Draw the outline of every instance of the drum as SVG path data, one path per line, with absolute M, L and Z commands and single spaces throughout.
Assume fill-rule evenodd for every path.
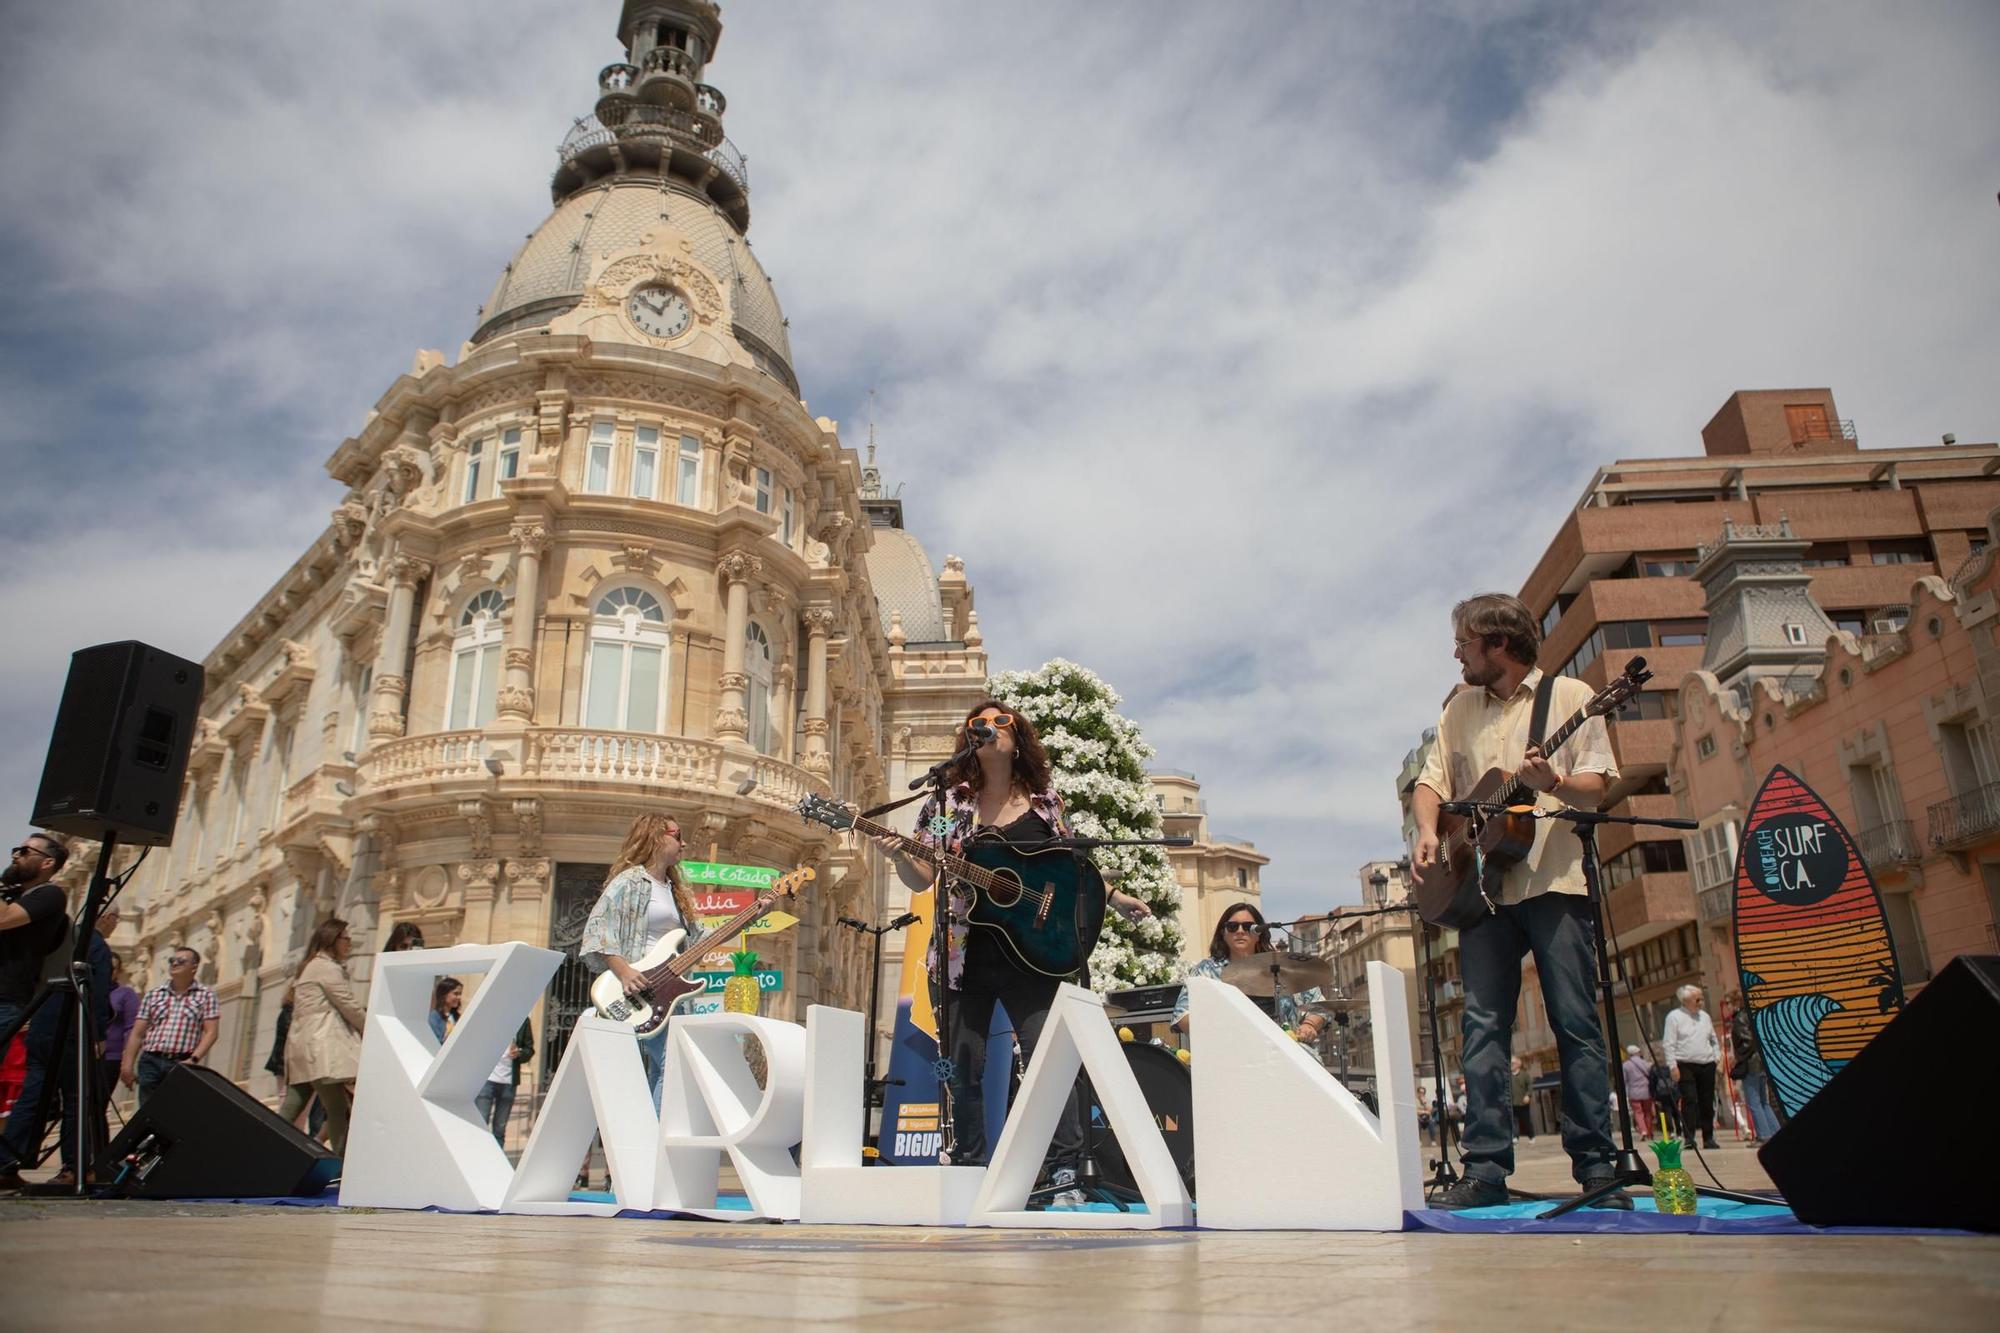
M 1167 1047 L 1128 1043 L 1122 1049 L 1168 1150 L 1190 1194 L 1194 1195 L 1195 1165 L 1192 1125 L 1192 1083 L 1189 1068 Z M 1101 1107 L 1093 1094 L 1087 1109 L 1087 1131 L 1101 1178 L 1106 1183 L 1137 1191 L 1136 1180 Z

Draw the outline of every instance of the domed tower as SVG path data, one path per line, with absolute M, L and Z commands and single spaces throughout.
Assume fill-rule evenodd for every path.
M 986 663 L 961 563 L 935 573 L 836 429 L 800 399 L 779 301 L 747 243 L 747 176 L 721 131 L 723 96 L 704 80 L 722 28 L 708 0 L 625 0 L 619 30 L 626 57 L 600 75 L 598 109 L 562 144 L 551 212 L 504 269 L 456 362 L 423 350 L 327 463 L 346 490 L 328 528 L 212 652 L 179 839 L 134 881 L 141 978 L 180 940 L 198 944 L 225 999 L 219 1066 L 246 1080 L 269 1047 L 279 999 L 315 922 L 337 913 L 353 926 L 357 980 L 396 921 L 418 924 L 430 945 L 520 939 L 571 952 L 535 1030 L 560 1045 L 583 1001 L 580 929 L 635 814 L 664 811 L 681 821 L 690 860 L 821 870 L 791 929 L 758 939 L 758 952 L 784 975 L 765 1012 L 800 1017 L 809 1003 L 866 1004 L 869 960 L 840 916 L 879 919 L 886 906 L 879 860 L 793 813 L 808 792 L 868 805 L 949 751 L 955 722 L 982 688 Z M 698 882 L 697 911 L 726 909 L 740 886 Z
M 601 71 L 595 113 L 579 118 L 560 147 L 551 189 L 556 208 L 509 262 L 481 310 L 473 346 L 508 333 L 547 329 L 589 301 L 592 271 L 608 256 L 630 249 L 645 237 L 670 231 L 687 256 L 720 282 L 728 311 L 725 354 L 753 366 L 799 394 L 784 317 L 771 284 L 748 243 L 748 175 L 743 156 L 722 132 L 725 97 L 702 79 L 722 33 L 718 7 L 706 0 L 626 0 L 618 31 L 628 56 Z M 662 281 L 630 304 L 632 331 L 664 347 L 677 341 L 694 323 L 693 294 Z

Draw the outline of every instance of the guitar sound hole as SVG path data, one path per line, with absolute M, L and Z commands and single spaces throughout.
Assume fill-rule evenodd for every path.
M 995 871 L 996 884 L 985 891 L 987 897 L 995 906 L 1008 907 L 1013 905 L 1021 899 L 1022 883 L 1010 873 L 1005 871 Z

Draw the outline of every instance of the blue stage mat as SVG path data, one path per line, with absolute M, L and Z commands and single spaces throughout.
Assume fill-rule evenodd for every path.
M 1815 1227 L 1802 1222 L 1783 1205 L 1750 1205 L 1708 1198 L 1700 1198 L 1696 1215 L 1660 1214 L 1642 1191 L 1634 1191 L 1634 1211 L 1592 1208 L 1580 1209 L 1546 1221 L 1537 1217 L 1560 1200 L 1525 1201 L 1457 1212 L 1429 1209 L 1404 1213 L 1406 1229 L 1461 1234 L 1545 1234 L 1666 1233 L 1745 1236 L 1827 1234 L 1973 1234 L 1957 1231 L 1888 1227 Z

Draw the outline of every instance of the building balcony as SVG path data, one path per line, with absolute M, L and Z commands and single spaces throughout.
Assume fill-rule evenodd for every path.
M 1863 859 L 1874 870 L 1886 870 L 1914 865 L 1922 861 L 1923 847 L 1916 837 L 1911 821 L 1906 820 L 1892 820 L 1861 831 L 1856 835 L 1856 843 Z
M 1933 848 L 1949 851 L 1963 851 L 1984 842 L 2000 838 L 2000 783 L 1985 785 L 1928 807 L 1928 841 Z
M 1618 718 L 1609 721 L 1609 732 L 1620 775 L 1630 778 L 1649 770 L 1664 771 L 1671 762 L 1674 737 L 1674 722 L 1669 719 L 1646 720 Z
M 531 727 L 524 733 L 518 765 L 501 760 L 498 774 L 487 765 L 487 734 L 479 730 L 446 731 L 376 744 L 362 759 L 357 790 L 367 797 L 388 798 L 486 793 L 494 789 L 581 790 L 627 789 L 711 796 L 724 791 L 733 794 L 747 772 L 757 780 L 748 800 L 789 810 L 807 793 L 829 795 L 827 781 L 781 759 L 730 749 L 716 741 L 640 733 L 565 727 Z
M 1696 896 L 1699 922 L 1705 926 L 1733 922 L 1734 884 L 1728 882 L 1699 890 Z
M 1689 875 L 1684 872 L 1650 872 L 1633 877 L 1608 892 L 1608 908 L 1613 932 L 1621 949 L 1627 949 L 1692 922 L 1696 917 L 1696 903 Z
M 636 84 L 639 96 L 647 103 L 672 106 L 689 107 L 694 104 L 694 87 L 700 76 L 700 67 L 686 52 L 670 47 L 655 47 L 642 58 Z

